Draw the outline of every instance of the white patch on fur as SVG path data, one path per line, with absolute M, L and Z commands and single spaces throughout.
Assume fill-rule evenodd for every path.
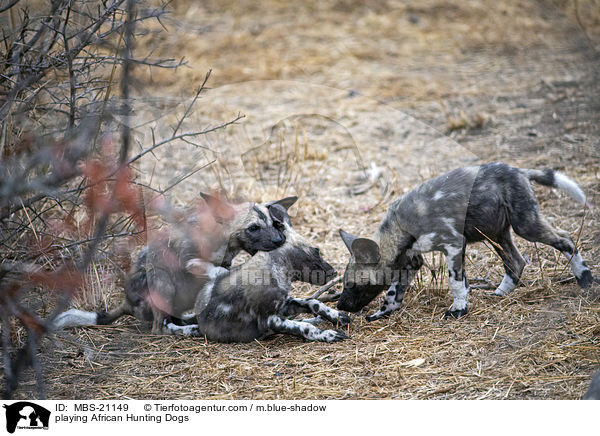
M 565 253 L 563 253 L 566 259 L 570 261 L 570 265 L 571 269 L 576 277 L 580 278 L 583 272 L 589 269 L 584 265 L 584 261 L 580 253 L 576 253 L 576 254 L 572 256 Z
M 52 325 L 55 330 L 59 330 L 65 328 L 80 326 L 88 326 L 97 325 L 97 313 L 93 312 L 82 311 L 77 309 L 71 309 L 59 314 L 54 320 Z
M 220 276 L 228 273 L 229 271 L 225 268 L 218 266 L 217 266 L 212 265 L 208 268 L 207 273 L 210 279 L 213 280 Z
M 439 200 L 445 196 L 445 193 L 443 191 L 439 190 L 437 191 L 436 191 L 432 199 L 436 201 Z
M 336 310 L 329 307 L 323 303 L 315 299 L 308 300 L 309 307 L 314 314 L 318 315 L 319 312 L 324 312 L 327 318 L 333 320 L 338 320 L 341 314 Z M 316 311 L 315 309 L 316 306 Z
M 418 201 L 416 205 L 416 210 L 418 215 L 422 216 L 426 216 L 427 214 L 428 209 L 427 204 L 425 201 Z
M 190 270 L 190 269 L 198 267 L 204 267 L 207 263 L 197 258 L 193 258 L 188 261 L 185 266 L 186 270 Z
M 412 244 L 411 249 L 412 250 L 420 252 L 427 252 L 433 250 L 433 238 L 437 236 L 437 233 L 433 232 L 422 235 Z
M 494 294 L 500 296 L 504 296 L 508 294 L 513 290 L 515 289 L 516 285 L 512 279 L 511 277 L 506 274 L 505 274 L 501 283 L 498 287 L 494 292 Z
M 198 315 L 206 308 L 210 301 L 212 297 L 212 291 L 215 284 L 214 279 L 209 280 L 200 291 L 197 297 L 195 307 Z
M 324 322 L 324 319 L 319 316 L 316 316 L 316 317 L 300 319 L 297 320 L 300 322 L 307 323 L 309 324 L 316 325 L 321 323 Z
M 220 266 L 216 266 L 211 263 L 198 258 L 194 258 L 187 261 L 185 268 L 186 270 L 191 271 L 197 268 L 201 268 L 205 275 L 207 275 L 210 279 L 214 279 L 220 275 L 228 272 L 228 270 Z
M 577 184 L 577 183 L 568 177 L 564 174 L 559 172 L 554 172 L 554 183 L 555 187 L 561 190 L 566 193 L 581 204 L 585 204 L 586 200 L 586 196 Z
M 227 315 L 232 311 L 232 306 L 228 304 L 220 304 L 217 306 L 217 310 L 222 313 L 222 314 Z
M 461 253 L 462 249 L 462 247 L 457 247 L 448 244 L 444 246 L 444 248 L 446 253 L 447 261 L 448 259 L 452 259 L 454 258 Z M 448 265 L 449 269 L 453 269 L 450 264 Z
M 455 226 L 456 225 L 456 221 L 454 219 L 450 218 L 442 218 L 443 221 L 450 231 L 452 235 L 456 237 L 460 235 Z
M 468 288 L 464 285 L 464 280 L 460 281 L 455 280 L 451 277 L 449 280 L 450 289 L 452 293 L 454 300 L 452 305 L 450 308 L 451 311 L 464 310 L 467 306 L 468 292 L 469 292 Z
M 170 333 L 174 335 L 191 336 L 198 336 L 198 325 L 193 325 L 181 326 L 171 323 L 166 323 L 166 327 Z
M 454 300 L 450 310 L 454 311 L 466 309 L 469 289 L 465 284 L 466 280 L 464 276 L 462 280 L 456 280 L 454 277 L 454 271 L 458 269 L 454 261 L 457 257 L 461 255 L 462 247 L 459 248 L 449 244 L 444 246 L 446 253 L 446 258 L 448 269 L 450 273 L 449 282 L 449 286 Z
M 189 313 L 191 314 L 185 314 L 180 317 L 182 321 L 186 322 L 194 319 L 198 316 L 194 313 Z

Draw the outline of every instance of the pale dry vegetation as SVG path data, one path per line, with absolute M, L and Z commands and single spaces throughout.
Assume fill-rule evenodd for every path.
M 595 1 L 565 2 L 422 1 L 418 5 L 400 1 L 360 2 L 339 0 L 322 2 L 175 2 L 164 31 L 138 37 L 138 50 L 150 50 L 158 57 L 185 58 L 188 66 L 169 71 L 136 66 L 134 74 L 140 86 L 153 92 L 135 95 L 146 110 L 139 121 L 162 114 L 153 134 L 167 137 L 211 67 L 211 86 L 181 126 L 181 131 L 214 126 L 243 114 L 241 122 L 199 137 L 195 145 L 182 142 L 155 151 L 136 164 L 136 181 L 162 191 L 186 175 L 168 191 L 174 205 L 184 205 L 195 199 L 200 191 L 221 189 L 231 197 L 265 201 L 293 194 L 301 198 L 291 211 L 294 227 L 321 248 L 325 257 L 342 272 L 348 255 L 336 230 L 370 236 L 392 199 L 428 178 L 460 165 L 498 160 L 525 168 L 551 167 L 565 172 L 579 182 L 593 206 L 584 210 L 565 197 L 547 188 L 536 188 L 542 211 L 552 224 L 571 232 L 595 275 L 600 275 L 599 187 L 600 183 L 599 74 L 600 14 Z M 443 256 L 430 254 L 403 308 L 389 319 L 367 324 L 362 313 L 353 316 L 349 341 L 328 345 L 280 336 L 249 344 L 216 344 L 197 339 L 151 336 L 138 322 L 126 318 L 114 326 L 80 329 L 58 334 L 54 343 L 45 344 L 46 379 L 49 398 L 326 399 L 352 398 L 447 399 L 576 399 L 582 396 L 593 372 L 599 367 L 600 293 L 598 285 L 583 291 L 576 286 L 564 260 L 552 249 L 517 239 L 517 245 L 528 260 L 523 285 L 507 298 L 491 297 L 489 287 L 503 278 L 502 264 L 485 243 L 469 247 L 467 273 L 474 285 L 469 316 L 456 322 L 441 319 L 450 302 Z M 90 310 L 113 307 L 121 299 L 121 288 L 101 274 L 101 267 L 92 287 L 104 291 L 75 297 L 75 306 Z M 140 150 L 152 143 L 152 132 L 139 130 L 135 134 Z M 315 290 L 301 284 L 294 292 L 305 296 Z M 34 386 L 24 382 L 23 397 Z

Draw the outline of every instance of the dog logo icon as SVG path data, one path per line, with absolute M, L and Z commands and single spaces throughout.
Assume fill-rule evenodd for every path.
M 49 421 L 51 412 L 43 407 L 34 403 L 22 401 L 23 402 L 17 402 L 10 405 L 4 405 L 6 418 L 6 428 L 9 433 L 14 433 L 17 428 L 22 429 L 48 429 Z

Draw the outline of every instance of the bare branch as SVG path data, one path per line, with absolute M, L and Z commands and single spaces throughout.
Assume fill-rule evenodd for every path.
M 314 293 L 312 294 L 310 298 L 317 299 L 324 293 L 329 290 L 334 286 L 339 283 L 342 282 L 343 278 L 344 277 L 340 276 L 336 278 L 327 283 Z
M 16 5 L 20 0 L 11 0 L 7 5 L 1 6 L 0 7 L 0 13 L 4 12 Z
M 228 126 L 237 123 L 241 119 L 246 116 L 239 114 L 232 120 L 212 127 L 206 128 L 198 132 L 194 132 L 181 134 L 173 136 L 169 138 L 154 144 L 150 147 L 144 150 L 135 156 L 129 159 L 128 163 L 130 164 L 138 160 L 145 155 L 151 152 L 164 145 L 174 141 L 178 139 L 189 137 L 195 137 L 216 131 L 224 128 Z M 199 146 L 198 147 L 207 148 L 209 147 Z

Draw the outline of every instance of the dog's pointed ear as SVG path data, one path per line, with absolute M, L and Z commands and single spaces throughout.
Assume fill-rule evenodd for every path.
M 352 243 L 351 247 L 351 251 L 354 256 L 357 263 L 366 264 L 377 264 L 380 260 L 380 250 L 378 244 L 374 241 L 370 239 L 364 238 L 356 238 Z
M 269 202 L 264 205 L 268 208 L 274 205 L 279 205 L 283 207 L 286 211 L 298 200 L 298 196 L 292 196 L 281 199 Z
M 286 208 L 285 207 L 277 203 L 269 206 L 267 208 L 274 222 L 285 223 L 291 226 L 291 222 Z
M 219 222 L 232 220 L 234 217 L 236 212 L 233 206 L 228 202 L 224 196 L 218 195 L 214 195 L 202 192 L 200 194 L 206 203 L 208 207 L 212 213 L 213 217 Z
M 222 200 L 219 198 L 213 195 L 204 192 L 200 192 L 200 195 L 209 206 L 216 206 L 220 204 L 221 204 Z
M 341 238 L 352 255 L 353 253 L 352 244 L 355 239 L 357 239 L 357 237 L 350 234 L 341 229 L 339 229 L 339 233 Z

